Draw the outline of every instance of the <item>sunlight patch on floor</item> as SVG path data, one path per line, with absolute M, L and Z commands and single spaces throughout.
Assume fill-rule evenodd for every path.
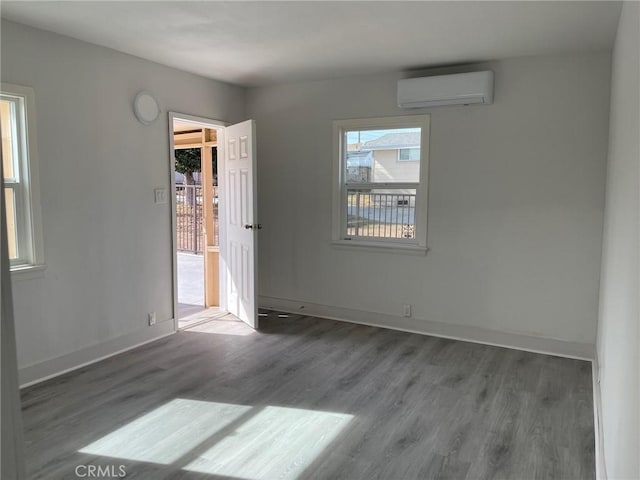
M 235 429 L 233 434 L 226 437 L 186 466 L 185 470 L 214 475 L 239 477 L 246 479 L 296 479 L 329 445 L 345 427 L 353 417 L 353 415 L 280 407 L 268 406 Z
M 95 455 L 162 464 L 171 464 L 252 408 L 247 406 L 182 399 L 175 399 L 83 448 L 79 452 Z
M 79 450 L 79 453 L 173 466 L 187 471 L 252 480 L 277 478 L 294 480 L 298 478 L 344 429 L 352 419 L 354 415 L 275 406 L 258 407 L 182 399 L 175 399 Z
M 244 336 L 252 335 L 256 333 L 251 327 L 239 321 L 219 320 L 213 320 L 188 328 L 185 332 L 193 332 L 215 334 L 223 335 Z

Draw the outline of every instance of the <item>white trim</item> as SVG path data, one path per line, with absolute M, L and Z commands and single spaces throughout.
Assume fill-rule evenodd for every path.
M 593 404 L 594 410 L 595 455 L 596 480 L 607 480 L 606 466 L 604 452 L 604 443 L 602 419 L 602 401 L 600 383 L 600 371 L 597 350 L 592 361 Z
M 57 357 L 23 367 L 19 369 L 20 388 L 27 387 L 81 368 L 152 342 L 176 333 L 173 327 L 174 321 L 170 319 L 156 324 L 152 327 L 147 328 L 109 340 L 105 342 Z
M 224 167 L 225 157 L 224 139 L 225 135 L 225 128 L 230 123 L 218 120 L 170 111 L 168 114 L 169 144 L 170 190 L 171 216 L 172 287 L 173 302 L 173 314 L 174 330 L 179 331 L 178 304 L 177 253 L 176 236 L 176 198 L 174 144 L 174 133 L 173 126 L 175 120 L 188 122 L 206 128 L 216 128 L 218 137 L 217 158 L 219 171 Z M 226 311 L 226 277 L 223 273 L 226 269 L 225 257 L 226 229 L 219 228 L 219 272 L 220 306 L 221 310 Z M 224 179 L 219 174 L 218 179 L 218 199 L 224 198 Z M 224 208 L 219 208 L 219 219 L 220 225 L 224 225 L 225 217 Z
M 181 120 L 186 122 L 191 123 L 197 124 L 204 128 L 209 127 L 225 127 L 230 125 L 229 123 L 224 121 L 197 116 L 177 112 L 169 111 L 169 119 L 173 124 L 173 120 Z
M 12 281 L 29 280 L 44 277 L 47 266 L 43 264 L 41 265 L 18 265 L 12 268 L 10 273 Z
M 359 251 L 376 252 L 380 253 L 381 252 L 399 254 L 414 255 L 423 256 L 427 254 L 428 248 L 419 246 L 413 243 L 409 244 L 409 243 L 404 244 L 400 242 L 392 243 L 393 242 L 350 240 L 335 240 L 331 242 L 334 247 L 348 249 L 346 250 L 356 249 Z
M 594 357 L 594 345 L 585 343 L 567 341 L 546 337 L 541 337 L 512 332 L 506 332 L 479 327 L 447 323 L 415 318 L 408 318 L 381 313 L 325 305 L 308 302 L 265 296 L 259 296 L 259 302 L 260 308 L 299 314 L 311 315 L 316 317 L 402 331 L 496 346 L 583 360 L 591 361 Z
M 420 186 L 419 182 L 387 183 L 389 182 L 372 182 L 370 183 L 344 183 L 348 190 L 359 190 L 382 189 L 395 189 L 402 190 L 413 189 L 417 190 Z
M 428 173 L 430 146 L 430 115 L 425 113 L 420 115 L 411 115 L 355 119 L 333 120 L 333 161 L 332 182 L 333 186 L 332 203 L 332 244 L 339 245 L 346 231 L 346 216 L 343 211 L 343 205 L 346 201 L 346 186 L 342 164 L 342 160 L 346 150 L 344 143 L 343 134 L 345 130 L 356 129 L 360 130 L 410 127 L 419 127 L 421 131 L 420 179 L 416 188 L 416 202 L 415 213 L 417 246 L 427 252 L 428 192 Z M 380 239 L 388 247 L 384 249 L 376 249 L 376 251 L 391 251 L 399 247 L 390 242 Z M 352 247 L 362 246 L 364 248 L 370 248 L 369 242 L 356 240 L 352 240 Z M 385 183 L 375 184 L 379 188 L 384 188 Z
M 333 140 L 332 151 L 333 155 L 332 176 L 332 240 L 336 241 L 341 239 L 343 230 L 342 200 L 342 186 L 344 182 L 344 177 L 341 158 L 342 154 L 342 139 L 341 130 L 334 120 L 333 125 Z
M 20 166 L 20 183 L 24 185 L 19 200 L 24 230 L 19 237 L 19 250 L 23 249 L 26 243 L 29 250 L 26 255 L 20 253 L 21 262 L 12 267 L 12 270 L 27 266 L 36 266 L 45 265 L 42 226 L 42 218 L 40 194 L 39 161 L 36 122 L 37 116 L 35 104 L 35 92 L 33 88 L 2 82 L 0 86 L 0 91 L 8 95 L 21 98 L 23 103 L 22 115 L 17 123 L 18 135 L 25 143 L 19 147 L 27 150 L 22 152 Z
M 219 228 L 218 232 L 219 272 L 219 306 L 222 311 L 228 311 L 227 298 L 227 292 L 228 288 L 227 279 L 227 273 L 228 269 L 227 262 L 227 228 L 223 227 L 227 224 L 227 208 L 225 200 L 227 194 L 226 189 L 226 180 L 223 175 L 218 174 L 218 214 Z M 217 156 L 217 165 L 218 173 L 224 171 L 226 164 L 226 128 L 221 128 L 217 130 L 218 139 Z

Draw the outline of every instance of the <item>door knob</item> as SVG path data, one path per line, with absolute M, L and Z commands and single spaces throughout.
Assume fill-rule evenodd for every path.
M 260 224 L 245 224 L 244 227 L 246 229 L 255 229 L 257 230 L 262 229 L 262 225 Z

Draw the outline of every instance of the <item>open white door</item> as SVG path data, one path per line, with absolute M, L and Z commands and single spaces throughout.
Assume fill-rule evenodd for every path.
M 260 226 L 257 222 L 256 214 L 257 210 L 255 132 L 255 121 L 249 120 L 225 128 L 226 156 L 224 163 L 224 177 L 226 196 L 226 246 L 225 250 L 226 262 L 226 303 L 228 311 L 253 328 L 258 328 L 257 295 L 255 286 L 257 278 L 257 233 Z

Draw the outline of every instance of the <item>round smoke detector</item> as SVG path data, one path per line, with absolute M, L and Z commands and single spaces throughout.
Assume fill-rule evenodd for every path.
M 133 103 L 134 112 L 138 120 L 143 124 L 148 125 L 154 122 L 158 117 L 160 113 L 160 108 L 155 98 L 150 93 L 143 91 L 137 94 Z

